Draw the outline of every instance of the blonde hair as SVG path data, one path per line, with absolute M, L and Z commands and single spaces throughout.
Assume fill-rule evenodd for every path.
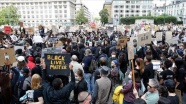
M 41 88 L 42 86 L 42 78 L 39 76 L 41 75 L 35 74 L 32 76 L 31 83 L 31 89 L 35 90 Z

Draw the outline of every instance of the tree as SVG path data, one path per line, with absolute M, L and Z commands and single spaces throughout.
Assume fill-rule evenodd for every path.
M 99 22 L 100 20 L 100 18 L 99 17 L 95 17 L 94 20 L 94 22 Z
M 17 12 L 18 9 L 15 7 L 11 5 L 12 6 L 9 6 L 5 8 L 3 8 L 0 12 L 0 25 L 9 24 L 9 25 L 18 24 L 20 16 Z
M 102 9 L 99 13 L 99 14 L 101 18 L 101 22 L 104 24 L 108 23 L 108 18 L 109 14 L 107 9 Z
M 76 23 L 80 25 L 84 23 L 88 22 L 88 20 L 85 16 L 83 8 L 81 8 L 78 12 L 77 10 L 76 18 L 75 19 Z

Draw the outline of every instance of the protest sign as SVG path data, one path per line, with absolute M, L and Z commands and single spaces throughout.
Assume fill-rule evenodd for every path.
M 178 40 L 180 40 L 176 37 L 171 38 L 173 39 L 166 40 L 166 41 L 169 45 L 172 44 L 178 44 Z
M 162 41 L 162 37 L 163 33 L 161 32 L 156 32 L 156 40 L 158 41 Z
M 139 46 L 151 43 L 151 38 L 152 40 L 151 33 L 152 32 L 146 32 L 148 33 L 143 33 L 138 35 L 138 46 Z
M 47 42 L 54 43 L 59 39 L 56 37 L 51 37 L 47 40 L 49 41 Z
M 45 57 L 43 56 L 48 53 L 49 54 L 61 54 L 62 52 L 63 46 L 61 46 L 57 47 L 47 48 L 42 49 L 41 56 L 41 57 Z
M 130 60 L 134 59 L 134 51 L 133 42 L 127 42 L 128 55 L 128 59 Z
M 157 70 L 160 69 L 160 64 L 162 63 L 158 60 L 152 60 L 153 68 L 153 70 Z
M 35 35 L 33 38 L 33 43 L 43 43 L 43 40 L 41 36 L 39 35 Z
M 139 37 L 130 37 L 130 42 L 137 42 L 138 38 Z
M 45 54 L 45 59 L 46 67 L 47 75 L 62 75 L 69 76 L 70 72 L 69 67 L 68 67 L 71 60 L 70 61 L 71 55 L 69 54 Z
M 0 49 L 0 57 L 1 61 L 0 62 L 0 66 L 3 66 L 5 61 L 7 60 L 5 58 L 9 59 L 9 60 L 12 65 L 15 61 L 16 63 L 16 60 L 14 48 L 11 48 L 7 49 Z
M 127 42 L 127 37 L 125 36 L 120 38 L 119 37 L 116 48 L 119 49 L 126 46 Z
M 166 34 L 166 38 L 165 36 L 166 40 L 172 39 L 172 31 L 167 31 Z

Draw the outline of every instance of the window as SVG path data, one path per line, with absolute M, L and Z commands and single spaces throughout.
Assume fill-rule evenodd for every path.
M 29 5 L 29 3 L 26 3 L 26 5 Z
M 118 6 L 114 6 L 114 8 L 118 8 Z
M 136 16 L 139 16 L 137 13 Z
M 124 8 L 124 6 L 120 6 L 120 8 Z
M 67 8 L 66 4 L 65 6 L 64 4 L 64 8 Z
M 47 18 L 48 18 L 48 15 L 44 16 Z
M 134 13 L 134 10 L 131 10 L 132 13 Z
M 129 10 L 126 10 L 126 13 L 129 13 Z
M 27 14 L 31 13 L 29 12 L 31 11 L 27 11 Z
M 67 10 L 64 10 L 64 13 L 67 13 Z
M 146 10 L 141 11 L 144 13 L 146 13 Z
M 33 14 L 32 17 L 33 18 L 34 18 Z
M 127 6 L 126 4 L 126 8 L 129 8 L 128 4 Z
M 140 8 L 140 6 L 138 5 L 136 5 L 136 8 Z
M 118 13 L 118 10 L 113 11 L 116 13 Z
M 135 8 L 135 5 L 132 5 L 131 8 Z
M 57 14 L 56 16 L 55 14 L 55 18 L 58 18 Z
M 64 4 L 66 4 L 66 1 L 63 1 Z
M 28 17 L 29 18 L 30 18 L 29 14 Z
M 126 1 L 126 3 L 130 3 L 130 1 Z
M 65 13 L 64 17 L 66 18 L 67 16 Z
M 137 13 L 139 13 L 139 10 L 136 10 Z
M 135 16 L 133 14 L 130 16 Z
M 55 10 L 55 13 L 58 13 L 58 10 Z
M 57 2 L 54 2 L 54 4 L 57 4 Z
M 123 17 L 123 15 L 120 15 L 120 17 Z
M 128 17 L 130 15 L 126 14 L 125 17 Z
M 121 13 L 123 13 L 123 10 L 120 10 Z

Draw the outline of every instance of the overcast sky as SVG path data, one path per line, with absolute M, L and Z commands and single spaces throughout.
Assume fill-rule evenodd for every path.
M 92 13 L 94 17 L 99 17 L 99 12 L 103 7 L 103 3 L 104 5 L 105 0 L 82 0 L 82 3 L 86 5 L 89 9 L 89 10 L 91 13 L 91 15 Z

